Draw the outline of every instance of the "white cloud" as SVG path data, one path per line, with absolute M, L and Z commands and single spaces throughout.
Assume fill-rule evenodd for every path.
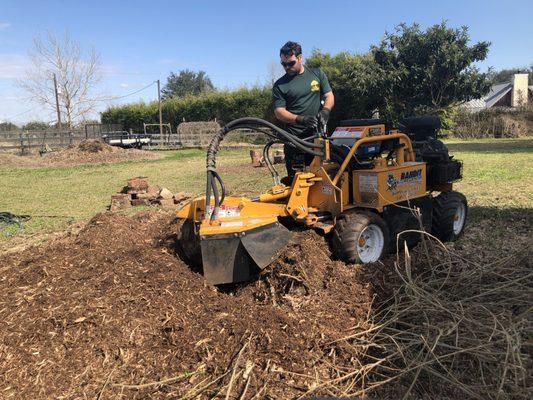
M 3 21 L 0 21 L 0 30 L 6 29 L 10 27 L 11 25 L 11 23 Z
M 129 88 L 130 86 L 129 84 L 125 83 L 121 83 L 120 86 L 122 88 Z

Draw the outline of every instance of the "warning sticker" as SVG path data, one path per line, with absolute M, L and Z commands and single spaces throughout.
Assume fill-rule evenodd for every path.
M 373 174 L 371 175 L 359 175 L 359 191 L 362 192 L 377 192 L 377 175 Z
M 240 210 L 238 206 L 230 206 L 223 204 L 219 207 L 218 218 L 233 217 L 240 216 Z M 214 206 L 208 206 L 206 210 L 206 217 L 210 217 L 214 209 Z

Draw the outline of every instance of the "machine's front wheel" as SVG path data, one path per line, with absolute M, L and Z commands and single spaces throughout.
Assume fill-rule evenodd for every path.
M 466 197 L 462 194 L 454 191 L 443 192 L 433 199 L 432 234 L 443 242 L 448 242 L 453 241 L 461 236 L 465 228 L 468 211 L 468 206 Z
M 378 261 L 387 252 L 389 233 L 386 223 L 379 215 L 371 212 L 360 212 L 348 213 L 339 218 L 333 230 L 332 247 L 335 254 L 339 259 L 349 263 L 357 263 L 364 264 Z

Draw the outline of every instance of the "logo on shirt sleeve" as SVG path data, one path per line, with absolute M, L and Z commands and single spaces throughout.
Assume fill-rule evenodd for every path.
M 312 80 L 310 86 L 312 92 L 315 92 L 320 90 L 320 86 L 318 81 L 316 80 Z

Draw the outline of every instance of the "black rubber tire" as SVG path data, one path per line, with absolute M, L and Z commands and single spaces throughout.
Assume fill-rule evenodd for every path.
M 343 215 L 338 219 L 332 233 L 332 249 L 335 256 L 339 259 L 349 263 L 354 263 L 363 264 L 359 257 L 357 250 L 357 245 L 360 235 L 367 226 L 374 224 L 380 228 L 383 234 L 384 243 L 382 251 L 378 259 L 380 259 L 388 252 L 389 236 L 389 230 L 386 223 L 381 216 L 372 212 L 364 211 L 359 211 L 355 212 L 350 212 Z
M 433 198 L 432 227 L 431 233 L 440 240 L 444 242 L 456 241 L 463 233 L 467 223 L 468 211 L 468 205 L 466 197 L 462 194 L 454 191 L 444 192 Z M 453 228 L 454 220 L 457 208 L 461 203 L 465 206 L 465 220 L 460 232 L 455 233 Z

